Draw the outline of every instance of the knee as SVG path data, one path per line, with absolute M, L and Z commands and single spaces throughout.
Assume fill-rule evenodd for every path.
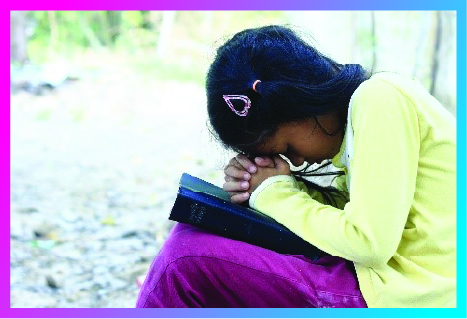
M 217 235 L 210 233 L 192 225 L 177 223 L 172 230 L 168 238 L 164 244 L 158 256 L 166 262 L 164 263 L 168 264 L 178 259 L 186 257 L 205 256 L 217 256 L 222 250 L 218 248 L 225 246 L 224 241 L 228 240 L 227 239 Z
M 205 282 L 203 278 L 205 271 L 203 267 L 204 258 L 200 257 L 178 254 L 174 254 L 172 249 L 162 254 L 155 257 L 142 288 L 138 300 L 137 307 L 178 307 L 202 307 L 202 295 L 204 294 L 200 293 Z

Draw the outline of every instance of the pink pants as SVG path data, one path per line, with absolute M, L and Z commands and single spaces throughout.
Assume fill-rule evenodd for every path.
M 137 300 L 137 307 L 281 307 L 308 308 L 337 307 L 341 308 L 354 307 L 367 307 L 360 291 L 352 263 L 338 257 L 326 256 L 314 262 L 304 256 L 284 255 L 242 242 L 229 239 L 209 233 L 193 226 L 184 224 L 177 224 L 171 232 L 168 239 L 152 263 Z

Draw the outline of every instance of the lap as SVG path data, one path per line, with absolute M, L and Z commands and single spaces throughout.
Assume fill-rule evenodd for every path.
M 366 305 L 359 290 L 352 263 L 338 257 L 325 256 L 315 262 L 303 256 L 285 255 L 242 242 L 218 236 L 187 224 L 177 224 L 172 230 L 168 239 L 159 253 L 154 259 L 140 293 L 137 306 L 147 307 L 156 306 L 187 306 L 188 302 L 192 306 L 215 307 L 365 307 Z

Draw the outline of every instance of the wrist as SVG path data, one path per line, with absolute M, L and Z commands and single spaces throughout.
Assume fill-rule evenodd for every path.
M 289 182 L 296 183 L 295 179 L 292 175 L 288 174 L 289 175 L 283 174 L 285 175 L 277 175 L 271 176 L 266 179 L 259 184 L 254 191 L 250 193 L 249 203 L 250 207 L 255 208 L 256 210 L 255 203 L 255 202 L 260 193 L 268 187 L 273 184 L 279 182 Z

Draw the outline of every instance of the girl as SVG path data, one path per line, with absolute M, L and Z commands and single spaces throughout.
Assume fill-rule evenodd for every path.
M 322 55 L 287 28 L 275 25 L 240 32 L 220 47 L 208 73 L 206 87 L 210 122 L 220 142 L 239 153 L 226 167 L 224 188 L 236 204 L 249 200 L 249 205 L 273 218 L 329 255 L 315 262 L 301 256 L 281 255 L 265 249 L 210 234 L 191 226 L 177 225 L 152 265 L 138 298 L 137 307 L 456 307 L 456 209 L 456 165 L 455 120 L 416 80 L 389 73 L 379 73 L 371 76 L 359 65 L 341 65 Z M 332 165 L 340 169 L 332 187 L 322 187 L 303 179 L 311 164 Z M 293 172 L 284 157 L 295 166 L 307 165 L 301 170 Z

